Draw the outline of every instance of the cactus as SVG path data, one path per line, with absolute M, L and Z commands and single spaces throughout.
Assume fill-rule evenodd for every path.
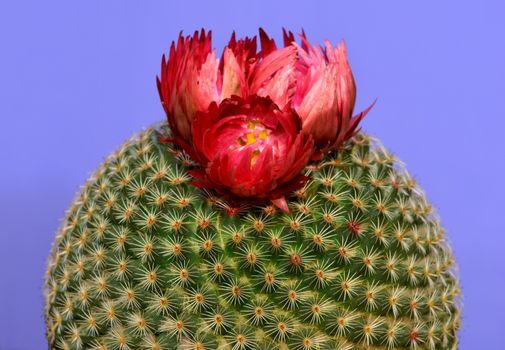
M 287 199 L 289 213 L 282 211 L 267 201 L 235 207 L 213 191 L 196 188 L 190 184 L 192 160 L 174 144 L 159 142 L 171 134 L 168 125 L 164 123 L 147 129 L 127 142 L 106 160 L 84 186 L 71 206 L 56 237 L 46 276 L 46 324 L 50 349 L 134 350 L 203 349 L 290 349 L 301 350 L 324 349 L 456 349 L 459 318 L 459 288 L 454 272 L 454 261 L 438 219 L 423 193 L 403 167 L 378 141 L 363 133 L 357 134 L 304 170 L 309 179 L 303 187 L 291 193 Z

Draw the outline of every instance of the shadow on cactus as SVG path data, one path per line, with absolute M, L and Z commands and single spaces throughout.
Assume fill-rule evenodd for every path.
M 234 33 L 219 60 L 211 45 L 211 34 L 202 31 L 172 44 L 168 60 L 163 58 L 158 87 L 168 122 L 160 123 L 131 138 L 101 165 L 75 199 L 56 238 L 46 276 L 46 307 L 47 335 L 50 349 L 134 350 L 275 349 L 311 350 L 316 349 L 456 349 L 460 314 L 458 283 L 453 271 L 454 261 L 438 219 L 422 191 L 398 161 L 379 142 L 358 130 L 358 124 L 371 108 L 353 116 L 356 88 L 343 45 L 314 48 L 302 33 L 298 44 L 293 34 L 285 31 L 282 49 L 260 29 L 260 50 L 254 37 L 237 40 Z

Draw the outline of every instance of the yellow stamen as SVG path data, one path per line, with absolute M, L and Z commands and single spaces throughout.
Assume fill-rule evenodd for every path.
M 252 144 L 256 142 L 256 137 L 254 133 L 255 132 L 250 132 L 246 134 L 247 141 L 246 144 L 248 145 Z
M 259 121 L 253 120 L 248 120 L 247 127 L 252 130 L 254 130 L 255 127 L 258 122 Z
M 268 136 L 268 134 L 266 130 L 264 129 L 260 131 L 258 135 L 258 136 L 261 140 L 265 140 Z
M 255 150 L 251 153 L 250 166 L 250 168 L 251 170 L 253 166 L 261 152 L 257 149 Z

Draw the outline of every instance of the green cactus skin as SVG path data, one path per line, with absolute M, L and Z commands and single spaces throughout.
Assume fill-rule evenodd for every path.
M 160 142 L 158 137 L 169 135 L 168 127 L 162 124 L 148 129 L 125 143 L 117 152 L 110 156 L 87 182 L 69 210 L 55 241 L 46 276 L 46 311 L 47 333 L 50 349 L 135 350 L 200 349 L 290 349 L 301 350 L 324 349 L 456 349 L 459 320 L 459 287 L 454 272 L 454 260 L 444 238 L 444 232 L 423 193 L 404 169 L 376 140 L 361 133 L 348 141 L 342 150 L 307 168 L 310 181 L 289 199 L 290 215 L 267 204 L 234 213 L 215 195 L 192 186 L 186 170 L 191 161 L 172 145 Z

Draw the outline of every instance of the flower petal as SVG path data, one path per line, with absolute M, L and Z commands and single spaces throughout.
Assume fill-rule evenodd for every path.
M 223 59 L 222 84 L 220 99 L 221 101 L 234 95 L 239 96 L 245 96 L 247 93 L 247 88 L 245 79 L 245 75 L 236 58 L 234 54 L 231 49 L 225 48 L 223 55 Z
M 289 213 L 289 209 L 285 196 L 282 196 L 282 197 L 271 199 L 271 202 L 280 209 L 287 213 Z

